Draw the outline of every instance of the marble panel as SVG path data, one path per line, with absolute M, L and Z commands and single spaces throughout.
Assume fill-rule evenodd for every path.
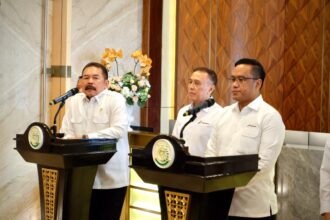
M 277 163 L 277 188 L 279 208 L 278 216 L 277 220 L 314 220 L 321 219 L 319 212 L 320 207 L 319 196 L 319 171 L 323 155 L 323 150 L 316 150 L 308 149 L 308 147 L 304 148 L 283 147 L 283 148 Z
M 43 0 L 0 0 L 0 45 L 1 49 L 0 58 L 0 128 L 0 219 L 40 219 L 40 212 L 37 171 L 36 165 L 25 162 L 14 149 L 16 143 L 13 139 L 17 133 L 23 133 L 31 122 L 40 120 L 40 79 L 42 55 L 42 12 Z M 88 61 L 98 61 L 105 47 L 122 48 L 127 57 L 135 50 L 141 48 L 142 12 L 142 0 L 99 0 L 95 1 L 83 0 L 72 0 L 73 9 L 72 30 L 72 55 L 73 77 L 72 83 L 73 87 L 82 68 Z M 120 71 L 129 70 L 128 61 L 124 60 Z M 49 0 L 49 16 L 53 16 L 51 10 L 52 0 Z
M 40 219 L 40 210 L 39 193 L 38 182 L 37 169 L 36 165 L 30 163 L 26 163 L 20 156 L 17 152 L 12 149 L 13 145 L 7 148 L 2 148 L 0 151 L 1 155 L 0 172 L 1 179 L 0 190 L 0 219 L 10 219 L 14 220 L 27 219 Z
M 33 0 L 29 1 L 21 0 L 0 0 L 0 45 L 1 49 L 0 58 L 0 80 L 1 84 L 0 91 L 0 177 L 0 219 L 40 219 L 39 203 L 37 169 L 35 165 L 26 163 L 14 149 L 16 143 L 13 139 L 17 133 L 23 133 L 28 125 L 34 121 L 39 121 L 40 115 L 40 83 L 42 43 L 42 0 Z
M 42 0 L 28 0 L 30 1 L 22 0 L 1 0 L 0 11 L 1 23 L 7 25 L 11 29 L 13 33 L 17 34 L 22 42 L 25 42 L 25 49 L 28 49 L 32 51 L 37 55 L 40 56 L 40 50 L 42 42 L 40 39 L 42 35 L 41 31 L 42 27 Z
M 106 47 L 118 49 L 122 49 L 124 54 L 124 59 L 118 59 L 119 67 L 119 75 L 134 70 L 134 63 L 132 58 L 130 58 L 130 54 L 136 50 L 142 48 L 142 12 L 143 0 L 100 0 L 96 1 L 84 0 L 72 0 L 72 47 L 71 54 L 72 75 L 71 86 L 75 86 L 82 69 L 88 62 L 95 61 L 99 62 Z M 134 118 L 132 125 L 140 125 L 140 109 L 135 107 L 133 112 Z M 116 75 L 116 71 L 111 71 L 108 76 Z
M 73 0 L 72 19 L 72 68 L 73 74 L 79 75 L 83 66 L 90 61 L 100 61 L 103 52 L 106 47 L 122 49 L 125 57 L 119 60 L 119 68 L 120 74 L 124 71 L 132 70 L 134 66 L 133 60 L 130 58 L 130 54 L 137 49 L 141 49 L 142 41 L 142 0 L 117 0 L 111 1 L 103 0 L 99 0 L 95 2 L 91 2 L 87 0 Z M 96 8 L 94 10 L 90 10 L 90 8 Z

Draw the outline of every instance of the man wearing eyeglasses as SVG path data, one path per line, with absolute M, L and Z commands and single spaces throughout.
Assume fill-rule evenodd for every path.
M 260 158 L 258 165 L 259 171 L 246 186 L 236 188 L 233 197 L 229 213 L 229 220 L 241 220 L 254 219 L 271 220 L 276 219 L 276 214 L 278 210 L 274 182 L 275 163 L 280 153 L 283 144 L 285 133 L 285 128 L 281 116 L 278 111 L 264 101 L 260 91 L 264 82 L 265 76 L 265 72 L 260 62 L 254 59 L 244 58 L 237 61 L 230 77 L 228 78 L 231 84 L 231 90 L 232 98 L 237 102 L 225 108 L 218 116 L 218 120 L 211 135 L 205 155 L 208 156 L 223 156 L 253 154 L 258 154 Z

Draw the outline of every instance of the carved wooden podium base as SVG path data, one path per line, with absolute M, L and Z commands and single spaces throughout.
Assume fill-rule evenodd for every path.
M 151 140 L 144 149 L 133 149 L 131 154 L 132 160 L 131 166 L 141 178 L 145 182 L 158 185 L 162 220 L 226 220 L 228 215 L 234 191 L 236 187 L 245 186 L 253 177 L 258 170 L 258 155 L 244 155 L 220 157 L 212 157 L 206 158 L 191 156 L 188 152 L 182 141 L 171 136 L 163 135 L 159 135 Z
M 97 170 L 97 166 L 78 167 L 71 169 L 63 169 L 51 168 L 40 165 L 38 165 L 39 184 L 41 205 L 41 215 L 43 220 L 64 219 L 75 219 L 88 220 L 89 216 L 89 211 L 90 199 L 95 176 Z
M 98 164 L 105 164 L 115 154 L 117 140 L 113 139 L 59 139 L 52 135 L 48 126 L 42 123 L 36 122 L 30 125 L 23 134 L 16 134 L 16 149 L 26 162 L 36 163 L 38 168 L 39 186 L 41 209 L 41 220 L 69 219 L 85 220 L 89 219 L 89 207 L 92 189 L 97 169 Z
M 227 218 L 232 198 L 234 191 L 234 189 L 225 190 L 208 193 L 199 193 L 187 191 L 164 187 L 159 187 L 159 193 L 161 208 L 161 220 L 166 220 L 224 220 Z

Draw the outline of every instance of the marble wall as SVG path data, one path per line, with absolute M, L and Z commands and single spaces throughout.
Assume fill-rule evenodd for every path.
M 143 0 L 99 0 L 95 1 L 85 0 L 72 0 L 72 40 L 71 44 L 72 76 L 72 87 L 74 87 L 83 67 L 89 62 L 94 61 L 99 62 L 103 53 L 105 48 L 109 48 L 122 49 L 124 54 L 124 59 L 118 59 L 119 65 L 119 75 L 134 70 L 134 64 L 133 59 L 129 57 L 131 53 L 138 49 L 142 49 L 142 12 Z M 132 125 L 140 125 L 140 109 L 135 106 L 133 113 L 134 117 Z M 116 75 L 116 71 L 112 71 L 108 76 Z
M 40 120 L 40 86 L 42 46 L 42 0 L 31 0 L 27 2 L 26 0 L 0 0 L 0 80 L 1 84 L 0 89 L 0 177 L 0 219 L 35 219 L 39 218 L 39 208 L 37 177 L 36 165 L 26 163 L 14 149 L 16 143 L 13 139 L 17 133 L 23 133 L 28 125 L 32 122 Z
M 40 219 L 37 171 L 35 164 L 26 163 L 14 149 L 16 143 L 13 139 L 17 133 L 23 133 L 28 125 L 35 121 L 40 121 L 41 90 L 42 42 L 43 30 L 42 25 L 43 17 L 42 8 L 45 0 L 0 0 L 0 45 L 1 49 L 0 56 L 0 122 L 1 126 L 0 135 L 0 219 Z M 71 84 L 73 88 L 83 66 L 89 61 L 99 61 L 105 47 L 122 49 L 127 58 L 134 50 L 141 48 L 142 31 L 142 0 L 97 0 L 93 1 L 85 0 L 72 0 L 72 48 L 71 52 L 72 76 Z M 128 58 L 120 63 L 120 71 L 132 69 L 133 61 Z M 52 16 L 52 0 L 49 0 L 48 16 Z M 139 109 L 135 109 L 137 116 L 139 115 Z M 139 116 L 137 118 L 135 123 L 139 123 Z M 130 67 L 127 63 L 132 62 Z
M 319 195 L 319 172 L 323 155 L 323 147 L 298 146 L 292 147 L 284 146 L 277 163 L 277 188 L 279 209 L 278 220 L 315 220 L 322 219 L 319 213 L 320 208 Z

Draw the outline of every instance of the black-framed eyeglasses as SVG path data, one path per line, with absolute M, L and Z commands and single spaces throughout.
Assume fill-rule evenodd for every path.
M 245 82 L 246 81 L 251 79 L 252 80 L 257 80 L 261 78 L 257 78 L 249 77 L 242 76 L 234 77 L 236 76 L 231 76 L 227 78 L 231 83 L 234 83 L 236 81 L 240 84 Z

